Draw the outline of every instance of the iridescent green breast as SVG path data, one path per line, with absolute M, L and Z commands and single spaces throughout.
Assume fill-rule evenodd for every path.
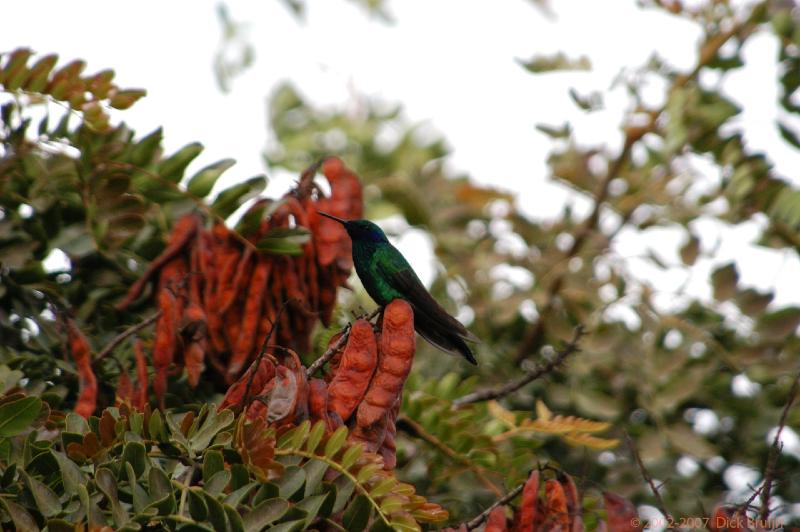
M 386 305 L 394 299 L 401 298 L 405 299 L 403 295 L 391 286 L 387 277 L 400 269 L 410 268 L 407 262 L 397 249 L 388 243 L 363 242 L 353 243 L 353 257 L 356 271 L 367 292 L 378 305 Z

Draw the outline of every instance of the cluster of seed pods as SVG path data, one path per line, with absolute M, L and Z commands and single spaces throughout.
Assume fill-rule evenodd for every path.
M 319 210 L 346 219 L 359 219 L 364 214 L 361 182 L 338 158 L 332 157 L 322 162 L 321 169 L 331 188 L 328 196 L 312 181 L 317 168 L 306 171 L 297 186 L 277 201 L 263 200 L 255 203 L 245 215 L 269 213 L 250 234 L 240 234 L 217 222 L 209 230 L 199 214 L 186 214 L 175 223 L 166 248 L 149 266 L 116 307 L 121 310 L 143 301 L 153 302 L 159 312 L 152 344 L 152 365 L 155 369 L 153 390 L 158 398 L 163 400 L 169 377 L 181 375 L 185 370 L 189 386 L 196 386 L 207 367 L 229 384 L 234 382 L 250 364 L 273 326 L 272 341 L 280 346 L 302 352 L 309 352 L 311 331 L 318 320 L 328 326 L 335 305 L 337 288 L 344 285 L 352 270 L 351 243 L 342 226 L 319 215 Z M 301 247 L 302 252 L 293 256 L 262 250 L 258 244 L 266 239 L 275 239 L 303 227 L 311 236 Z M 148 395 L 133 397 L 133 386 L 122 389 L 132 395 L 120 397 L 141 408 Z
M 325 422 L 331 432 L 343 425 L 348 425 L 351 440 L 361 442 L 367 451 L 378 453 L 383 457 L 384 469 L 391 470 L 396 466 L 396 421 L 399 411 L 403 386 L 411 368 L 415 351 L 415 337 L 412 308 L 404 300 L 395 300 L 384 308 L 378 327 L 365 319 L 356 320 L 349 329 L 346 343 L 331 358 L 329 370 L 323 379 L 308 378 L 296 354 L 292 350 L 278 349 L 279 355 L 265 355 L 257 367 L 253 366 L 229 389 L 219 408 L 223 409 L 249 403 L 246 413 L 249 418 L 261 418 L 276 426 L 296 425 L 307 419 Z M 340 341 L 338 335 L 332 338 L 329 348 L 335 347 Z

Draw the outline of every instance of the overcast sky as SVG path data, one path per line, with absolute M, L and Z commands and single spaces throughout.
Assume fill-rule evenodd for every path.
M 289 79 L 317 104 L 343 104 L 356 92 L 403 104 L 409 120 L 426 123 L 443 134 L 453 149 L 452 166 L 480 181 L 518 192 L 519 206 L 532 217 L 555 217 L 569 201 L 577 212 L 587 212 L 588 202 L 547 180 L 546 158 L 550 141 L 533 127 L 539 122 L 557 126 L 570 119 L 580 141 L 618 146 L 621 139 L 618 127 L 628 99 L 621 88 L 605 95 L 605 110 L 587 115 L 577 110 L 568 97 L 568 89 L 606 91 L 620 71 L 643 65 L 655 50 L 677 68 L 691 68 L 700 31 L 690 23 L 657 12 L 638 9 L 633 1 L 564 0 L 556 3 L 555 19 L 548 19 L 528 1 L 401 0 L 388 3 L 395 22 L 387 26 L 346 0 L 311 1 L 306 22 L 298 22 L 278 0 L 227 2 L 232 19 L 246 22 L 256 53 L 255 66 L 234 81 L 231 93 L 221 94 L 213 77 L 212 62 L 222 35 L 213 0 L 67 2 L 33 0 L 6 4 L 4 29 L 0 35 L 0 51 L 26 45 L 41 53 L 59 52 L 64 60 L 84 58 L 90 71 L 114 67 L 120 86 L 147 88 L 148 96 L 120 115 L 142 135 L 163 124 L 168 152 L 197 139 L 207 147 L 195 168 L 229 156 L 239 162 L 226 176 L 228 180 L 243 179 L 265 171 L 260 155 L 267 140 L 266 114 L 267 96 L 276 84 Z M 737 259 L 744 284 L 764 289 L 780 286 L 775 305 L 800 302 L 800 264 L 796 257 L 746 245 L 758 234 L 759 220 L 734 230 L 703 219 L 695 224 L 708 250 L 720 239 L 721 244 L 713 260 L 699 262 L 690 281 L 690 292 L 708 298 L 707 274 L 713 266 Z M 789 149 L 775 131 L 775 43 L 767 36 L 753 39 L 744 51 L 747 67 L 731 75 L 725 86 L 729 94 L 744 105 L 742 119 L 751 148 L 769 148 L 779 171 L 791 179 L 800 162 L 797 152 Z M 683 271 L 658 272 L 645 261 L 635 259 L 655 237 L 659 243 L 657 253 L 668 262 L 676 263 L 680 232 L 656 229 L 644 237 L 623 233 L 615 249 L 637 275 L 652 279 L 665 305 L 672 301 L 671 293 L 687 280 Z M 530 76 L 515 61 L 561 50 L 572 56 L 589 55 L 592 71 Z M 426 243 L 421 233 L 410 232 L 400 243 L 410 251 Z M 429 259 L 410 257 L 424 279 L 433 276 Z M 656 102 L 663 96 L 663 87 L 651 86 L 646 94 Z M 270 193 L 288 185 L 285 179 L 273 179 Z

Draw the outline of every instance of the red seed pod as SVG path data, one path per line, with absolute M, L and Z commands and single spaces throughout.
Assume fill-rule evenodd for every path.
M 567 509 L 570 520 L 570 532 L 583 532 L 584 528 L 582 517 L 581 499 L 576 486 L 574 482 L 570 476 L 565 473 L 558 477 L 566 497 Z
M 330 373 L 326 374 L 325 378 L 328 383 L 332 380 L 340 365 L 344 347 L 345 346 L 338 348 L 328 362 Z M 326 352 L 334 348 L 344 334 L 344 331 L 340 331 L 331 337 L 327 345 Z
M 377 344 L 371 323 L 364 319 L 355 321 L 350 330 L 349 337 L 342 356 L 341 361 L 328 388 L 329 394 L 329 408 L 332 412 L 336 412 L 343 420 L 347 420 L 359 404 L 367 391 L 377 362 Z
M 508 529 L 506 519 L 505 510 L 503 506 L 498 506 L 492 510 L 489 516 L 483 532 L 507 532 Z
M 247 246 L 237 262 L 234 275 L 230 282 L 223 280 L 223 286 L 219 287 L 219 291 L 217 301 L 219 308 L 219 312 L 224 314 L 234 302 L 239 294 L 248 286 L 251 274 L 254 268 L 253 253 L 253 248 Z
M 349 238 L 343 226 L 334 220 L 322 216 L 318 216 L 310 220 L 312 224 L 310 228 L 312 232 L 312 237 L 314 244 L 318 263 L 322 266 L 327 266 L 333 264 L 337 257 L 341 246 L 346 246 L 345 242 L 349 242 Z M 331 203 L 328 198 L 320 198 L 317 202 L 316 208 L 320 211 L 336 215 L 333 211 Z
M 355 442 L 360 442 L 364 445 L 364 449 L 374 453 L 378 451 L 386 438 L 387 432 L 389 411 L 382 418 L 368 426 L 363 426 L 359 424 L 352 428 L 348 437 L 348 441 Z M 387 469 L 386 464 L 384 464 L 384 468 Z
M 516 532 L 533 532 L 539 529 L 538 525 L 541 521 L 541 516 L 538 511 L 539 470 L 534 470 L 530 475 L 524 487 L 520 506 L 515 517 L 515 525 L 513 529 Z
M 144 410 L 145 405 L 148 403 L 148 385 L 149 383 L 147 362 L 141 340 L 137 339 L 134 343 L 134 354 L 136 363 L 137 381 L 134 391 L 133 406 L 140 411 Z
M 328 394 L 327 385 L 323 380 L 314 378 L 309 381 L 309 408 L 310 416 L 312 421 L 324 420 L 327 418 L 328 408 Z
M 189 343 L 184 351 L 184 363 L 187 373 L 187 380 L 191 388 L 195 388 L 199 383 L 200 378 L 205 368 L 204 360 L 207 347 L 207 339 L 203 337 Z
M 235 383 L 230 386 L 217 410 L 234 407 L 240 404 L 243 399 L 251 373 L 255 372 L 250 391 L 251 397 L 258 394 L 275 376 L 277 362 L 271 355 L 267 354 L 262 358 L 258 367 L 252 365 Z
M 133 385 L 126 370 L 121 370 L 118 379 L 116 391 L 116 405 L 124 404 L 126 402 L 131 402 L 133 397 Z
M 128 306 L 139 297 L 144 287 L 153 275 L 166 264 L 179 255 L 201 226 L 200 218 L 193 214 L 187 214 L 178 220 L 174 226 L 167 245 L 163 252 L 155 259 L 151 263 L 142 275 L 130 288 L 124 299 L 115 305 L 118 310 L 122 310 Z
M 415 350 L 414 316 L 410 305 L 404 300 L 396 299 L 386 306 L 383 313 L 383 322 L 379 345 L 378 367 L 363 401 L 358 408 L 358 424 L 366 427 L 379 420 L 401 395 L 403 385 L 411 369 Z
M 548 479 L 545 483 L 545 487 L 546 529 L 556 531 L 569 532 L 569 518 L 566 495 L 561 484 L 555 479 Z
M 605 506 L 607 522 L 609 530 L 616 532 L 630 532 L 642 530 L 641 525 L 634 526 L 635 523 L 640 523 L 636 509 L 632 502 L 625 498 L 610 492 L 604 492 L 603 495 Z
M 161 313 L 156 323 L 154 345 L 153 362 L 156 372 L 154 383 L 154 390 L 156 395 L 162 402 L 167 386 L 167 371 L 174 358 L 177 343 L 179 338 L 178 333 L 178 323 L 177 300 L 170 290 L 160 290 L 158 294 L 158 307 Z
M 78 398 L 74 410 L 78 414 L 86 418 L 92 415 L 96 409 L 97 391 L 97 381 L 91 365 L 91 356 L 90 347 L 87 339 L 72 320 L 67 320 L 68 336 L 68 341 L 71 355 L 76 364 L 76 368 L 79 376 L 79 387 Z
M 396 422 L 402 401 L 398 398 L 394 405 L 387 415 L 387 428 L 385 437 L 380 447 L 379 452 L 384 460 L 384 469 L 389 470 L 394 470 L 396 466 Z
M 262 308 L 266 295 L 271 267 L 271 262 L 265 258 L 261 258 L 254 270 L 247 292 L 247 298 L 244 309 L 243 322 L 228 367 L 227 379 L 231 382 L 238 376 L 245 364 L 252 358 L 256 340 L 260 322 L 262 321 Z

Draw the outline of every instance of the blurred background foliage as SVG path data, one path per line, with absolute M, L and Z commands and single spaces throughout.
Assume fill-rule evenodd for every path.
M 592 201 L 588 217 L 566 208 L 554 219 L 537 222 L 522 214 L 513 195 L 454 173 L 447 164 L 448 146 L 444 137 L 407 120 L 400 107 L 358 96 L 335 107 L 316 108 L 290 80 L 271 92 L 264 156 L 269 171 L 300 171 L 324 155 L 338 155 L 364 179 L 367 215 L 396 236 L 411 227 L 423 230 L 432 244 L 439 267 L 430 290 L 480 338 L 477 370 L 445 357 L 422 342 L 407 386 L 398 433 L 398 477 L 450 511 L 454 522 L 467 518 L 519 483 L 537 463 L 553 462 L 575 477 L 581 491 L 598 498 L 602 489 L 618 492 L 642 506 L 656 503 L 625 444 L 609 449 L 569 446 L 562 440 L 524 432 L 504 439 L 503 410 L 521 412 L 518 418 L 534 418 L 538 400 L 557 413 L 606 421 L 612 426 L 603 436 L 622 439 L 627 431 L 661 490 L 665 505 L 674 516 L 706 515 L 720 502 L 743 503 L 763 480 L 774 432 L 800 367 L 797 335 L 800 307 L 771 305 L 774 294 L 740 286 L 736 262 L 717 268 L 708 279 L 714 296 L 705 299 L 683 290 L 657 299 L 652 281 L 635 275 L 612 247 L 622 230 L 655 235 L 654 229 L 669 228 L 684 232 L 679 264 L 668 264 L 655 253 L 645 257 L 655 268 L 691 271 L 698 259 L 715 253 L 693 222 L 709 217 L 734 226 L 753 219 L 760 221 L 759 245 L 797 254 L 800 243 L 800 190 L 771 167 L 769 154 L 751 150 L 736 118 L 742 110 L 725 93 L 726 74 L 742 66 L 741 49 L 754 35 L 769 34 L 779 43 L 777 88 L 786 119 L 774 124 L 788 143 L 800 149 L 795 123 L 800 75 L 800 14 L 791 2 L 776 0 L 744 3 L 641 0 L 641 9 L 662 10 L 702 27 L 694 68 L 679 71 L 657 56 L 623 79 L 631 101 L 616 140 L 589 146 L 577 141 L 570 124 L 538 127 L 552 138 L 548 177 Z M 160 153 L 160 131 L 138 137 L 123 125 L 111 127 L 93 108 L 116 105 L 102 91 L 88 102 L 65 100 L 72 109 L 61 122 L 27 113 L 38 101 L 22 93 L 3 106 L 0 169 L 0 274 L 0 351 L 2 362 L 26 375 L 29 390 L 50 395 L 56 405 L 71 406 L 76 386 L 73 367 L 62 360 L 53 314 L 67 308 L 88 326 L 99 347 L 143 315 L 108 312 L 145 261 L 157 255 L 171 220 L 198 204 L 152 180 L 153 171 L 177 184 L 200 146 L 191 145 L 170 157 Z M 588 329 L 578 352 L 558 371 L 492 404 L 480 403 L 453 411 L 452 401 L 474 390 L 500 385 L 554 356 L 580 323 Z M 785 447 L 774 468 L 773 515 L 800 522 L 799 444 Z M 252 61 L 252 53 L 240 24 L 220 9 L 225 34 L 214 66 L 222 88 Z M 591 67 L 583 58 L 535 56 L 521 65 L 532 72 Z M 373 306 L 354 279 L 354 291 L 340 293 L 340 325 L 355 311 Z M 111 388 L 121 365 L 131 364 L 124 346 L 101 364 L 99 381 Z M 235 201 L 216 214 L 226 218 L 264 184 L 259 177 L 237 190 Z M 640 94 L 646 84 L 665 87 L 664 106 L 650 108 Z M 576 106 L 589 113 L 602 106 L 602 94 L 572 95 Z M 186 388 L 173 388 L 176 400 L 198 402 L 217 397 L 210 387 L 190 397 Z M 42 262 L 56 248 L 69 258 L 63 270 L 45 270 Z M 391 2 L 364 2 L 367 12 L 389 18 Z M 787 434 L 800 427 L 800 408 L 788 411 Z M 286 0 L 287 6 L 301 18 L 306 2 Z M 66 119 L 76 114 L 81 125 L 70 127 Z M 25 175 L 23 185 L 8 176 Z M 331 334 L 321 330 L 318 345 Z M 8 76 L 3 86 L 16 90 Z

